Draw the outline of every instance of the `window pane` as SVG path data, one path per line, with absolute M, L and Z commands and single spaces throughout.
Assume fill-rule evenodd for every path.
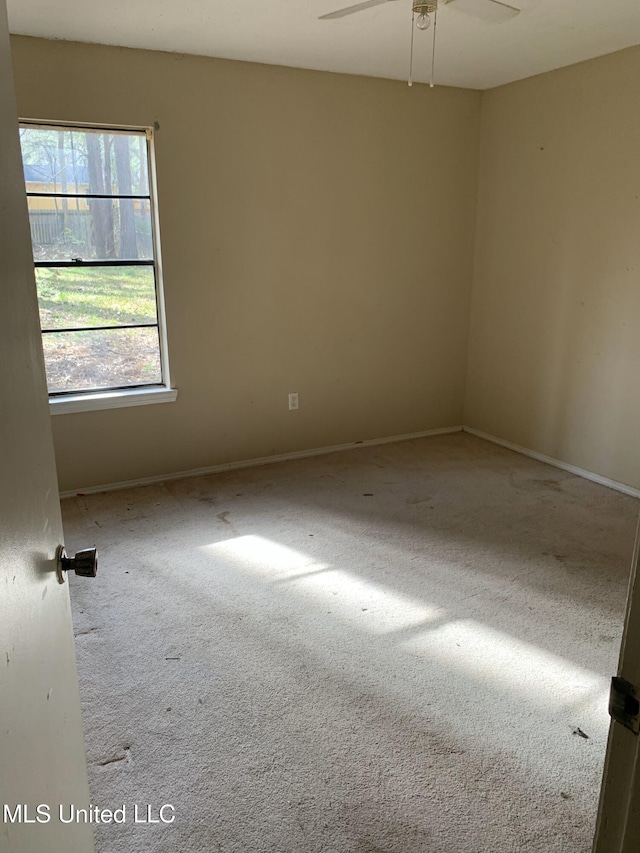
M 153 248 L 150 200 L 87 199 L 29 196 L 28 202 L 34 260 L 70 260 L 77 257 L 87 260 L 100 259 L 153 260 Z
M 93 130 L 70 130 L 66 128 L 39 128 L 21 127 L 20 132 L 26 187 L 28 192 L 121 195 L 148 195 L 149 191 L 146 137 L 144 133 L 112 132 Z
M 152 266 L 92 267 L 80 265 L 73 267 L 35 268 L 42 330 L 55 329 L 131 325 L 157 322 L 154 271 Z
M 23 123 L 20 129 L 24 174 L 27 193 L 41 324 L 49 391 L 55 394 L 162 384 L 153 231 L 155 219 L 151 209 L 147 132 L 110 130 Z
M 112 329 L 104 331 L 58 332 L 43 335 L 46 372 L 49 393 L 104 389 L 124 386 L 146 384 L 158 384 L 162 381 L 157 328 L 137 329 Z

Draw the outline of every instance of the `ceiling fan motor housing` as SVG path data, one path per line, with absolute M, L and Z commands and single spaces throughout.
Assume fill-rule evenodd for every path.
M 416 14 L 421 15 L 426 15 L 436 13 L 438 6 L 438 0 L 415 0 L 412 7 L 412 11 Z

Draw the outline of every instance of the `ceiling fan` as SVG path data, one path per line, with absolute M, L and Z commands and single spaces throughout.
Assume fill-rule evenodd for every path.
M 501 0 L 440 0 L 444 6 L 455 2 L 457 10 L 489 22 L 500 22 L 505 21 L 519 14 L 521 10 Z M 368 9 L 389 2 L 398 2 L 398 0 L 364 0 L 364 1 L 321 16 L 319 20 L 326 20 L 335 19 Z M 437 8 L 438 0 L 428 3 L 413 3 L 414 7 L 429 6 Z
M 431 24 L 431 15 L 433 15 L 433 41 L 431 57 L 431 74 L 430 87 L 434 87 L 434 77 L 437 13 L 439 4 L 448 5 L 455 2 L 455 9 L 477 18 L 488 23 L 500 23 L 508 20 L 520 14 L 520 9 L 500 0 L 411 0 L 412 14 L 411 39 L 408 86 L 412 85 L 414 22 L 419 30 L 427 30 Z M 327 14 L 320 16 L 319 20 L 329 20 L 336 19 L 390 2 L 398 2 L 398 0 L 363 0 L 363 1 Z

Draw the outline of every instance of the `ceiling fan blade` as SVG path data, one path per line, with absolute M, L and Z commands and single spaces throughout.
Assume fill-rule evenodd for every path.
M 511 19 L 519 14 L 521 10 L 501 0 L 445 0 L 446 4 L 454 3 L 454 9 L 489 23 L 500 23 Z
M 341 9 L 337 11 L 320 16 L 318 20 L 324 20 L 335 19 L 374 7 L 390 1 L 392 0 L 365 0 L 365 2 L 361 2 L 357 4 Z

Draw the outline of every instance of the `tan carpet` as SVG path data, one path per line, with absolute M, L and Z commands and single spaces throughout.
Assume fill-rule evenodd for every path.
M 638 501 L 461 433 L 64 501 L 67 551 L 96 543 L 101 565 L 96 581 L 72 578 L 72 595 L 93 803 L 105 808 L 127 807 L 126 824 L 97 826 L 98 853 L 489 853 L 588 853 L 592 837 L 608 724 L 606 709 L 609 676 L 615 672 Z M 160 807 L 164 802 L 176 807 L 174 824 L 134 824 L 133 805 Z

